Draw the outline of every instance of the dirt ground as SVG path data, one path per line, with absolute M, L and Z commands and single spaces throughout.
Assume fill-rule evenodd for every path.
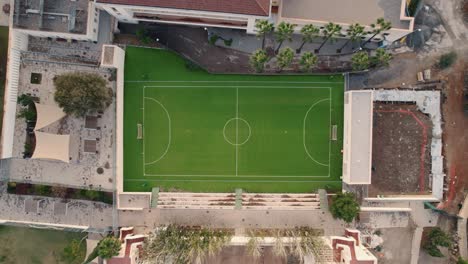
M 410 263 L 411 257 L 412 237 L 414 232 L 414 228 L 410 227 L 403 228 L 392 228 L 380 229 L 383 242 L 381 245 L 382 250 L 378 252 L 374 250 L 373 253 L 378 259 L 378 263 L 383 264 Z
M 374 114 L 372 172 L 372 183 L 369 188 L 369 195 L 374 196 L 381 194 L 406 194 L 426 192 L 429 190 L 429 178 L 431 166 L 430 148 L 432 133 L 432 123 L 429 117 L 418 110 L 416 104 L 394 104 L 376 103 L 374 106 Z
M 446 98 L 443 108 L 444 128 L 444 155 L 446 158 L 446 169 L 449 185 L 449 191 L 446 198 L 447 203 L 444 204 L 445 209 L 450 212 L 455 213 L 458 211 L 458 206 L 464 196 L 464 190 L 468 189 L 468 114 L 463 112 L 463 99 L 464 73 L 466 70 L 466 58 L 461 57 L 458 61 L 455 66 L 448 70 L 439 73 L 439 78 L 444 79 L 446 83 L 444 94 Z
M 241 246 L 231 246 L 223 249 L 221 253 L 214 257 L 210 257 L 203 262 L 205 264 L 236 264 L 240 263 L 245 264 L 260 264 L 264 263 L 273 264 L 285 264 L 283 263 L 292 264 L 298 264 L 300 263 L 297 259 L 291 258 L 286 259 L 275 256 L 272 252 L 271 247 L 265 247 L 262 251 L 262 255 L 256 259 L 250 256 L 246 252 L 246 248 Z

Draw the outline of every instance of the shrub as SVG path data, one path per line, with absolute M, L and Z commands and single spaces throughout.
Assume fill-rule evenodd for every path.
M 7 187 L 7 192 L 10 193 L 15 193 L 16 191 L 16 186 L 17 186 L 16 182 L 8 182 Z
M 25 94 L 23 94 L 19 96 L 17 102 L 23 106 L 28 106 L 34 104 L 34 99 L 31 95 Z
M 136 31 L 136 35 L 139 40 L 140 41 L 144 44 L 150 44 L 154 41 L 153 40 L 149 35 L 149 32 L 145 29 L 141 28 Z
M 457 264 L 468 264 L 468 260 L 465 260 L 460 257 L 457 262 Z
M 444 54 L 440 57 L 438 64 L 439 68 L 444 69 L 445 69 L 453 65 L 457 58 L 457 56 L 456 52 L 452 51 L 452 52 Z
M 211 45 L 215 45 L 217 41 L 219 38 L 219 36 L 215 34 L 211 35 L 209 38 L 209 42 Z
M 68 73 L 57 76 L 54 80 L 54 84 L 56 88 L 54 96 L 55 101 L 62 107 L 65 113 L 74 115 L 78 117 L 83 117 L 89 112 L 104 111 L 112 102 L 113 93 L 111 89 L 107 87 L 107 83 L 105 79 L 99 75 L 92 73 L 77 72 L 75 73 Z
M 428 237 L 425 241 L 423 247 L 430 256 L 437 257 L 442 257 L 444 256 L 438 247 L 447 247 L 451 246 L 451 240 L 448 234 L 447 234 L 438 227 L 431 229 L 428 235 Z
M 256 50 L 251 56 L 249 62 L 252 68 L 257 72 L 261 72 L 264 70 L 265 64 L 268 60 L 269 59 L 267 54 L 265 50 Z
M 330 211 L 334 218 L 341 219 L 348 223 L 352 222 L 357 215 L 359 214 L 360 208 L 359 204 L 356 199 L 354 193 L 348 193 L 340 193 L 332 198 L 332 203 L 330 207 Z
M 23 118 L 27 120 L 28 121 L 35 121 L 37 118 L 37 114 L 35 110 L 32 109 L 35 107 L 25 107 L 20 109 L 18 114 L 17 117 L 19 118 Z
M 415 14 L 417 10 L 418 5 L 419 7 L 420 0 L 411 0 L 408 6 L 408 12 L 409 16 L 413 17 Z
M 227 39 L 223 40 L 225 46 L 229 46 L 228 47 L 232 45 L 233 39 L 225 40 Z
M 118 238 L 112 237 L 106 237 L 98 243 L 97 248 L 97 250 L 98 256 L 104 259 L 108 259 L 113 257 L 114 256 L 118 255 L 121 248 L 121 242 Z
M 195 63 L 190 60 L 186 60 L 185 62 L 185 66 L 187 70 L 192 71 L 200 71 L 201 69 L 201 67 L 199 65 Z
M 36 195 L 45 196 L 50 196 L 52 192 L 51 187 L 52 186 L 40 185 L 34 185 L 34 192 Z

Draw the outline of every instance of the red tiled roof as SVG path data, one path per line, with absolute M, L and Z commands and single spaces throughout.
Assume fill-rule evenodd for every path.
M 229 13 L 264 16 L 269 16 L 270 0 L 97 0 L 97 2 L 102 3 L 125 5 L 142 6 L 166 8 L 193 10 L 204 11 Z

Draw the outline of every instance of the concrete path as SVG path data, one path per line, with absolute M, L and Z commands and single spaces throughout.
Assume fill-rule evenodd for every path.
M 0 0 L 0 26 L 9 26 L 9 22 L 10 16 L 9 14 L 5 14 L 2 9 L 4 5 L 9 4 L 10 4 L 10 14 L 13 13 L 13 5 L 9 3 L 13 1 L 7 0 Z
M 299 211 L 285 210 L 204 210 L 178 209 L 160 209 L 146 210 L 139 211 L 119 211 L 119 226 L 134 226 L 139 233 L 145 233 L 150 231 L 158 226 L 172 224 L 196 226 L 205 226 L 223 228 L 289 228 L 299 226 L 309 226 L 314 228 L 323 229 L 326 235 L 340 235 L 344 233 L 344 229 L 346 225 L 343 221 L 334 219 L 328 211 L 318 210 Z

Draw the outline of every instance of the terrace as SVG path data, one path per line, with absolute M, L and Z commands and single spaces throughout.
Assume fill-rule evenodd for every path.
M 53 1 L 49 0 L 15 0 L 14 17 L 14 27 L 23 29 L 47 31 L 80 34 L 86 34 L 87 29 L 88 11 L 88 7 L 89 1 L 83 0 L 70 1 L 68 0 L 58 0 Z
M 306 0 L 283 0 L 280 11 L 280 17 L 285 18 L 303 20 L 333 22 L 335 23 L 348 24 L 358 23 L 364 25 L 369 25 L 375 22 L 377 19 L 382 17 L 386 20 L 392 23 L 393 28 L 410 30 L 410 22 L 407 20 L 401 20 L 402 0 L 361 0 L 357 1 L 349 0 L 318 0 L 314 1 Z

